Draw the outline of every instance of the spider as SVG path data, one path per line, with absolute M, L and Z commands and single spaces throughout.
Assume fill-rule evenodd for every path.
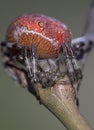
M 37 82 L 41 83 L 43 87 L 49 87 L 53 85 L 58 79 L 60 77 L 62 77 L 67 73 L 70 80 L 70 83 L 73 85 L 78 82 L 82 79 L 82 73 L 80 68 L 76 59 L 75 52 L 71 44 L 71 40 L 72 36 L 71 32 L 65 24 L 53 18 L 46 16 L 38 14 L 27 14 L 19 17 L 14 20 L 10 25 L 7 31 L 5 41 L 1 43 L 1 49 L 3 56 L 4 63 L 5 67 L 7 67 L 10 72 L 10 75 L 15 79 L 19 80 L 20 83 L 25 83 L 25 80 L 21 79 L 17 72 L 18 69 L 20 73 L 22 71 L 27 75 L 26 77 L 30 84 L 32 93 L 34 93 L 33 83 Z

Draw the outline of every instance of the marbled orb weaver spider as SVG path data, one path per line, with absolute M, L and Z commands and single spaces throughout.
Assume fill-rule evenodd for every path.
M 7 31 L 6 35 L 6 39 L 5 41 L 1 43 L 1 48 L 4 59 L 4 65 L 10 70 L 12 77 L 17 78 L 21 83 L 21 80 L 19 76 L 17 77 L 16 73 L 11 69 L 18 69 L 21 71 L 25 70 L 24 71 L 28 74 L 28 80 L 29 78 L 32 85 L 35 82 L 40 82 L 44 87 L 47 86 L 49 87 L 55 83 L 58 78 L 58 77 L 67 72 L 69 78 L 72 85 L 82 79 L 82 74 L 79 66 L 75 57 L 75 53 L 72 46 L 71 45 L 71 40 L 72 36 L 71 32 L 65 24 L 57 20 L 47 16 L 36 14 L 28 14 L 21 16 L 14 20 L 10 25 Z M 61 58 L 59 58 L 59 55 L 61 55 Z M 65 69 L 64 71 L 64 67 L 65 65 Z M 19 67 L 21 66 L 22 68 Z

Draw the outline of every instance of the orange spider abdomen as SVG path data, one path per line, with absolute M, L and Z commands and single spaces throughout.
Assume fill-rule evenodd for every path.
M 64 43 L 71 43 L 71 39 L 72 35 L 70 31 L 67 26 L 63 23 L 57 20 L 47 16 L 36 14 L 28 14 L 21 16 L 14 20 L 9 27 L 7 31 L 6 38 L 7 41 L 11 43 L 15 43 L 20 44 L 24 46 L 30 46 L 32 44 L 36 44 L 38 53 L 38 56 L 42 58 L 56 57 L 57 56 L 61 46 Z

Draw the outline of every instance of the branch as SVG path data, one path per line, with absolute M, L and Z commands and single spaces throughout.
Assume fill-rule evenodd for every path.
M 67 129 L 72 130 L 93 130 L 90 127 L 81 115 L 76 104 L 76 96 L 75 89 L 68 83 L 66 84 L 63 82 L 67 80 L 67 78 L 65 79 L 63 79 L 57 82 L 54 87 L 43 89 L 40 84 L 37 84 L 37 91 L 40 97 L 40 99 L 41 103 L 45 106 L 60 120 L 64 125 Z
M 82 68 L 85 66 L 86 60 L 89 54 L 90 53 L 94 46 L 94 0 L 92 0 L 88 14 L 85 26 L 83 33 L 84 34 L 80 37 L 76 38 L 72 40 L 72 44 L 75 50 L 76 50 L 77 58 Z
M 84 31 L 84 35 L 85 35 L 93 41 L 94 41 L 94 0 L 92 0 L 89 11 L 86 23 Z

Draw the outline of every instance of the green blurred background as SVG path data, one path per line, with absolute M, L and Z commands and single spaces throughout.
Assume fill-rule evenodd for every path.
M 3 68 L 1 58 L 0 56 L 0 130 L 32 130 L 54 130 L 65 130 L 65 129 L 62 125 L 46 108 L 39 104 L 35 98 L 29 93 L 23 89 L 10 78 L 7 74 Z M 14 18 L 20 15 L 28 13 L 40 13 L 48 15 L 56 18 L 59 19 L 65 23 L 71 28 L 73 35 L 73 37 L 77 37 L 81 35 L 83 31 L 86 18 L 91 0 L 39 0 L 0 0 L 0 41 L 4 40 L 7 27 Z M 93 103 L 94 97 L 94 51 L 92 51 L 88 58 L 84 71 L 84 76 L 82 84 L 80 88 L 79 94 L 80 104 L 80 109 L 81 113 L 85 116 L 86 120 L 94 127 L 94 101 Z

